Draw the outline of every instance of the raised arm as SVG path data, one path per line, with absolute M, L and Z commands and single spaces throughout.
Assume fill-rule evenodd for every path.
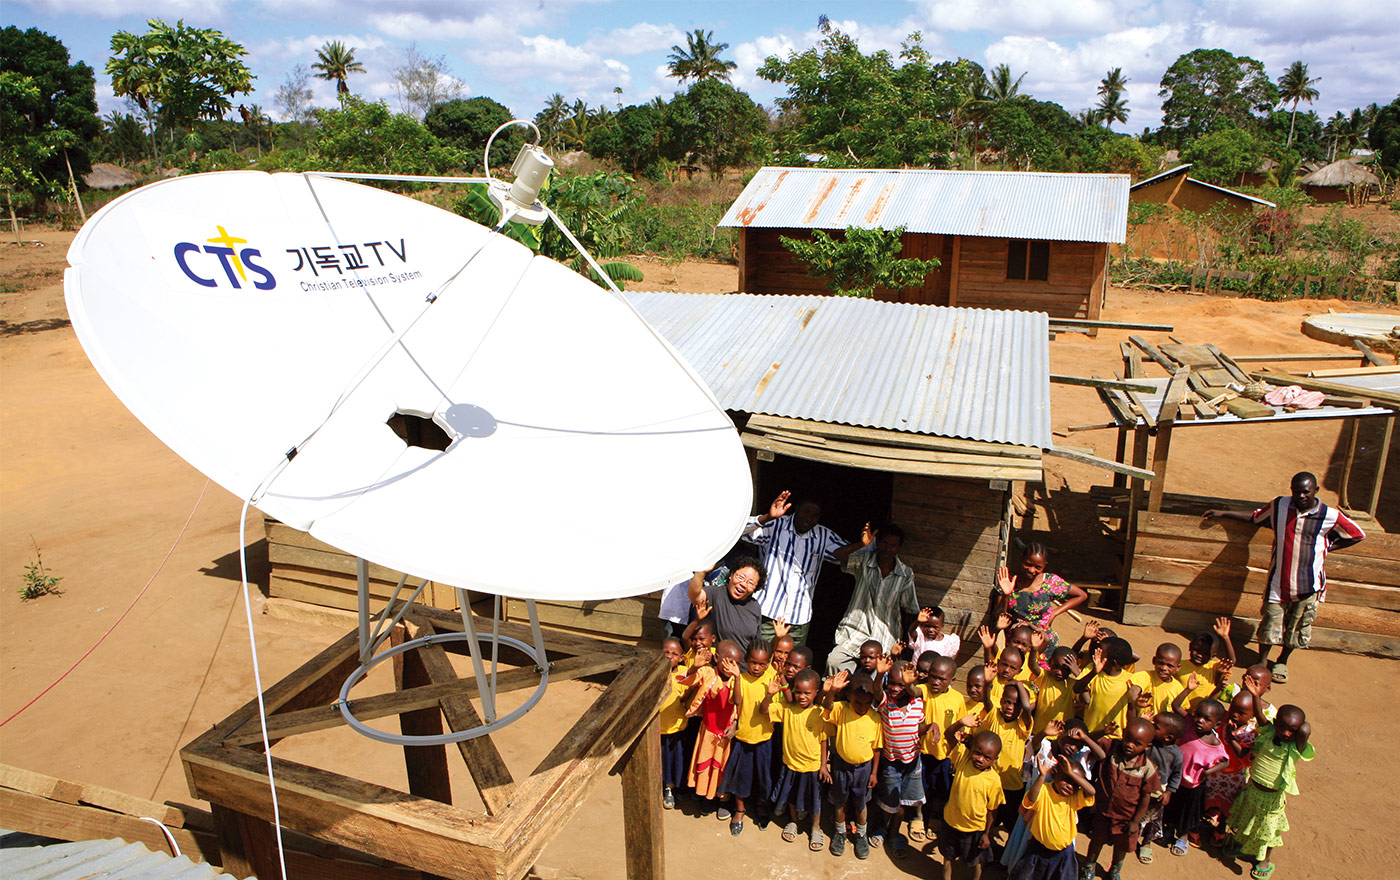
M 872 544 L 875 540 L 875 535 L 870 523 L 866 522 L 863 527 L 861 535 L 859 539 L 833 550 L 832 555 L 838 564 L 844 565 L 852 554 L 856 551 Z
M 1020 680 L 1015 680 L 1011 683 L 1016 686 L 1020 694 L 1020 703 L 1022 708 L 1021 716 L 1027 725 L 1033 724 L 1036 702 L 1024 682 Z
M 1187 714 L 1184 705 L 1186 699 L 1199 685 L 1199 677 L 1197 673 L 1193 672 L 1188 676 L 1185 689 L 1174 698 L 1171 705 L 1172 711 L 1183 715 Z
M 1101 647 L 1095 649 L 1092 660 L 1093 666 L 1093 672 L 1076 681 L 1074 688 L 1075 694 L 1081 694 L 1086 692 L 1094 677 L 1102 672 L 1106 666 L 1106 658 Z
M 704 571 L 695 571 L 688 585 L 688 596 L 691 603 L 699 609 L 702 606 L 707 604 L 708 602 L 704 592 L 704 581 L 705 577 L 713 567 Z
M 1068 756 L 1062 755 L 1058 759 L 1060 769 L 1071 779 L 1089 796 L 1093 796 L 1096 792 L 1093 786 Z
M 760 526 L 779 518 L 786 514 L 791 507 L 789 490 L 783 490 L 775 499 L 766 513 L 759 515 L 757 519 Z
M 1217 509 L 1208 509 L 1202 515 L 1202 519 L 1211 519 L 1218 518 L 1229 519 L 1247 523 L 1254 523 L 1253 512 L 1236 511 Z
M 1223 649 L 1225 657 L 1233 666 L 1237 661 L 1233 643 L 1230 637 L 1232 619 L 1227 616 L 1221 616 L 1216 618 L 1215 624 L 1213 628 L 1213 634 Z
M 970 729 L 980 725 L 982 716 L 978 713 L 974 712 L 960 718 L 951 725 L 943 734 L 946 742 L 951 746 L 957 745 L 957 733 L 962 730 L 966 729 Z
M 844 688 L 849 681 L 850 673 L 844 669 L 823 681 L 822 698 L 822 707 L 829 712 L 834 704 L 835 694 Z

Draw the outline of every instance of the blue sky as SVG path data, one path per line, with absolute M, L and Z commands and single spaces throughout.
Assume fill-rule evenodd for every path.
M 523 116 L 533 116 L 553 92 L 598 103 L 634 103 L 672 94 L 678 85 L 665 74 L 667 54 L 693 27 L 711 30 L 739 66 L 731 80 L 767 107 L 782 92 L 753 73 L 765 57 L 802 51 L 819 41 L 818 14 L 859 39 L 863 50 L 897 50 L 903 38 L 917 29 L 934 58 L 968 57 L 988 67 L 1007 62 L 1015 73 L 1027 72 L 1021 90 L 1075 112 L 1091 105 L 1098 82 L 1108 69 L 1121 66 L 1128 77 L 1129 131 L 1160 125 L 1158 82 L 1174 58 L 1194 48 L 1219 48 L 1261 60 L 1275 81 L 1293 59 L 1306 62 L 1322 96 L 1311 107 L 1324 117 L 1373 102 L 1388 103 L 1400 90 L 1400 15 L 1382 13 L 1394 0 L 989 0 L 868 0 L 864 2 L 587 0 L 49 0 L 5 0 L 1 22 L 50 32 L 96 70 L 101 112 L 122 108 L 103 72 L 115 30 L 143 31 L 150 16 L 218 29 L 250 50 L 245 60 L 256 76 L 254 95 L 238 100 L 261 105 L 275 116 L 273 95 L 293 65 L 314 63 L 316 48 L 335 38 L 353 47 L 368 73 L 350 78 L 353 92 L 397 106 L 391 75 L 412 43 L 423 56 L 443 56 L 466 96 L 489 95 Z M 314 80 L 317 106 L 334 105 L 333 85 Z

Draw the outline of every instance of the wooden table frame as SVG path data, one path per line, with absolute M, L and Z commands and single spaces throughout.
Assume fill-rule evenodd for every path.
M 403 747 L 410 789 L 407 793 L 273 756 L 282 827 L 415 869 L 426 875 L 463 880 L 523 877 L 553 837 L 607 774 L 621 774 L 625 820 L 627 877 L 661 879 L 664 875 L 660 796 L 660 743 L 657 713 L 666 696 L 667 661 L 659 652 L 551 631 L 546 636 L 553 681 L 612 674 L 610 685 L 526 778 L 514 780 L 489 735 L 456 744 L 485 806 L 484 813 L 452 806 L 446 746 Z M 251 701 L 181 749 L 181 757 L 191 794 L 211 803 L 226 872 L 278 879 L 270 794 L 255 701 Z M 481 721 L 469 699 L 476 693 L 476 681 L 457 677 L 441 644 L 406 654 L 395 663 L 396 691 L 351 702 L 360 720 L 398 715 L 403 733 L 424 735 L 476 727 Z M 359 664 L 359 633 L 353 630 L 264 693 L 270 741 L 344 724 L 335 702 L 342 682 Z M 459 614 L 420 606 L 396 630 L 395 641 L 435 633 L 464 631 Z M 532 669 L 522 669 L 500 675 L 498 691 L 534 687 L 539 677 Z M 500 633 L 530 641 L 528 627 L 503 622 Z

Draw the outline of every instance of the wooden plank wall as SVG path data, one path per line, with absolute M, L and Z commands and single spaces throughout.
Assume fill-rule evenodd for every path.
M 780 242 L 780 236 L 806 240 L 811 239 L 811 231 L 806 229 L 758 229 L 748 228 L 741 231 L 744 244 L 741 255 L 741 292 L 763 294 L 788 295 L 831 294 L 825 282 L 808 274 L 806 270 Z M 905 233 L 901 256 L 923 259 L 938 258 L 943 266 L 926 277 L 923 287 L 899 291 L 877 291 L 875 298 L 884 301 L 939 305 L 948 305 L 950 269 L 953 257 L 952 236 Z M 843 230 L 825 230 L 838 238 Z
M 1228 615 L 1247 623 L 1245 637 L 1251 637 L 1258 624 L 1272 551 L 1273 531 L 1228 520 L 1201 521 L 1200 516 L 1146 512 L 1139 513 L 1137 541 L 1122 622 L 1191 630 L 1205 627 L 1215 615 Z M 1360 544 L 1328 554 L 1326 566 L 1328 577 L 1327 601 L 1321 605 L 1313 633 L 1312 646 L 1400 657 L 1400 536 L 1373 532 Z
M 996 571 L 1004 563 L 1009 531 L 1007 490 L 990 488 L 990 482 L 943 477 L 896 475 L 893 484 L 892 520 L 906 530 L 906 542 L 899 556 L 914 570 L 920 605 L 942 606 L 950 618 L 957 616 L 978 626 L 989 609 Z
M 1103 244 L 1051 241 L 1048 281 L 1010 281 L 1006 279 L 1008 238 L 962 236 L 956 287 L 953 305 L 965 307 L 1044 311 L 1053 317 L 1091 319 L 1098 314 L 1091 301 L 1099 292 L 1097 267 L 1108 246 Z
M 269 596 L 347 610 L 358 610 L 356 558 L 316 539 L 308 534 L 270 518 L 264 518 L 270 566 Z M 371 563 L 369 570 L 369 583 L 372 611 L 378 611 L 387 601 L 398 582 L 401 573 Z M 450 610 L 457 609 L 456 590 L 430 582 L 420 596 L 419 603 Z M 419 579 L 410 579 L 400 597 L 405 597 L 417 586 Z
M 661 592 L 619 599 L 579 602 L 556 602 L 536 601 L 536 609 L 540 622 L 546 626 L 591 634 L 607 638 L 660 640 L 664 635 L 664 624 L 659 617 Z M 528 622 L 528 614 L 524 600 L 507 599 L 507 619 L 517 622 Z

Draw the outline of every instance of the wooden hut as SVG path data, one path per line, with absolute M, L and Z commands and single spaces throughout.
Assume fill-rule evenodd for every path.
M 1320 203 L 1338 203 L 1363 204 L 1371 192 L 1379 188 L 1380 180 L 1371 170 L 1351 159 L 1342 159 L 1325 166 L 1300 179 L 1299 183 L 1310 196 Z
M 807 238 L 817 229 L 840 235 L 847 227 L 904 229 L 903 256 L 942 261 L 920 287 L 897 291 L 877 291 L 877 299 L 920 304 L 1045 312 L 1057 318 L 1097 319 L 1106 293 L 1108 244 L 1125 241 L 1129 178 L 1123 175 L 1034 173 L 982 171 L 827 169 L 766 167 L 758 171 L 718 225 L 739 230 L 739 291 L 764 294 L 829 293 L 823 281 L 810 275 L 780 242 L 780 237 Z
M 1192 165 L 1188 163 L 1134 184 L 1130 189 L 1130 199 L 1132 203 L 1162 203 L 1177 211 L 1184 210 L 1200 213 L 1210 211 L 1218 205 L 1224 205 L 1226 210 L 1238 214 L 1247 214 L 1258 208 L 1275 208 L 1274 203 L 1199 180 L 1190 176 L 1188 172 Z

